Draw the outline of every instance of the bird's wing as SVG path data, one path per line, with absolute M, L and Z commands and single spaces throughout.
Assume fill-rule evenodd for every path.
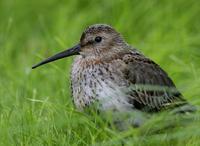
M 129 83 L 128 92 L 127 90 L 129 97 L 130 95 L 130 102 L 136 107 L 134 108 L 142 109 L 148 111 L 158 111 L 162 109 L 162 108 L 175 107 L 185 104 L 186 102 L 182 97 L 181 93 L 177 90 L 173 82 L 169 77 L 165 71 L 158 65 L 157 64 L 140 53 L 135 51 L 130 51 L 130 52 L 124 55 L 123 56 L 122 61 L 126 63 L 126 68 L 124 71 L 124 77 Z

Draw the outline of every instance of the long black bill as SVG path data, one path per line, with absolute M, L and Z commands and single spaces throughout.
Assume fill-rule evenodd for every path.
M 77 45 L 69 49 L 59 53 L 53 56 L 48 58 L 37 64 L 32 67 L 32 69 L 36 68 L 40 66 L 56 60 L 60 59 L 74 55 L 78 55 L 80 51 L 81 46 L 80 45 L 80 44 Z

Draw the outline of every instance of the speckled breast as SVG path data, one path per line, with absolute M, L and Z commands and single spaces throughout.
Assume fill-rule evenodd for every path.
M 123 89 L 128 87 L 128 83 L 123 77 L 122 73 L 118 71 L 115 64 L 118 64 L 117 60 L 107 63 L 102 63 L 101 61 L 93 59 L 87 59 L 87 60 L 81 56 L 78 56 L 75 60 L 72 68 L 71 77 L 72 89 L 73 99 L 75 104 L 77 108 L 81 110 L 85 107 L 90 105 L 95 102 L 97 102 L 99 106 L 100 109 L 105 110 L 110 109 L 125 110 L 131 108 L 132 108 L 133 105 L 128 102 L 128 98 Z

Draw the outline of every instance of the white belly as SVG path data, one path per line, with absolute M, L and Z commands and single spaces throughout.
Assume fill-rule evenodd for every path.
M 100 84 L 97 88 L 102 89 L 101 91 L 97 90 L 97 94 L 100 96 L 97 96 L 97 97 L 101 104 L 103 110 L 111 109 L 115 109 L 120 111 L 129 110 L 134 106 L 130 104 L 129 104 L 127 95 L 122 91 L 124 91 L 123 88 L 125 87 L 119 87 L 119 86 L 114 84 L 110 81 L 106 82 L 101 82 L 101 86 Z

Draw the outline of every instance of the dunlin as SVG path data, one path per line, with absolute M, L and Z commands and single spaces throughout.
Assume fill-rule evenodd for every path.
M 150 59 L 146 57 L 136 49 L 130 46 L 116 30 L 109 25 L 101 24 L 96 24 L 88 27 L 82 34 L 79 43 L 73 47 L 55 55 L 32 67 L 34 68 L 47 63 L 66 57 L 77 55 L 73 64 L 71 74 L 71 79 L 73 100 L 75 105 L 78 109 L 82 110 L 86 107 L 89 107 L 95 103 L 98 103 L 98 109 L 103 111 L 108 110 L 112 110 L 121 112 L 138 110 L 144 112 L 157 112 L 166 109 L 173 109 L 179 107 L 178 112 L 194 111 L 194 108 L 180 108 L 186 106 L 193 107 L 184 99 L 182 94 L 178 91 L 173 82 L 164 70 L 160 66 Z

